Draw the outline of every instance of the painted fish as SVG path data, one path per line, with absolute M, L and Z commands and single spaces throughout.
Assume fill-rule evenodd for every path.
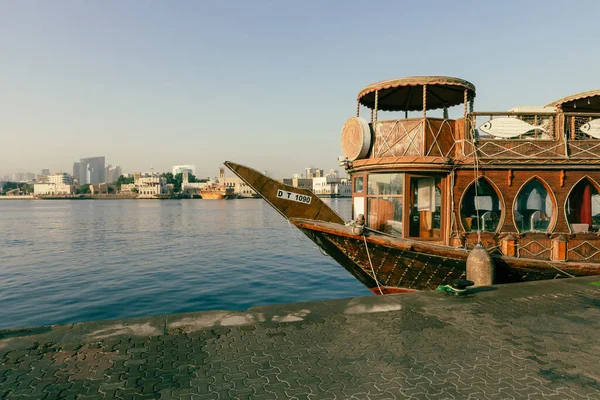
M 544 132 L 548 132 L 542 127 L 544 125 L 535 126 L 516 118 L 502 117 L 487 121 L 478 128 L 483 132 L 496 137 L 510 138 L 519 136 L 533 130 L 540 130 Z
M 579 128 L 582 132 L 592 137 L 600 139 L 600 119 L 595 119 L 593 120 L 588 122 L 583 125 Z

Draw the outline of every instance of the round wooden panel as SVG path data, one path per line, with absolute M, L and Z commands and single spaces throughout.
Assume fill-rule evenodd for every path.
M 369 125 L 365 119 L 358 117 L 351 117 L 346 122 L 342 130 L 341 139 L 341 145 L 344 155 L 351 161 L 365 157 L 368 153 L 371 143 L 371 133 Z

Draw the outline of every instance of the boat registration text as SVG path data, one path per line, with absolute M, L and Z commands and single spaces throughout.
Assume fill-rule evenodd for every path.
M 281 190 L 277 190 L 277 198 L 281 198 L 283 199 L 290 200 L 306 204 L 310 204 L 311 202 L 311 196 L 308 196 L 291 192 Z

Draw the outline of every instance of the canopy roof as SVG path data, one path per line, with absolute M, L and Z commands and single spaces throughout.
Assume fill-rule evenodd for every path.
M 371 84 L 360 91 L 357 98 L 359 103 L 372 109 L 375 105 L 375 92 L 378 91 L 378 110 L 391 111 L 416 111 L 423 110 L 423 86 L 427 84 L 426 110 L 455 106 L 464 102 L 464 91 L 468 90 L 468 99 L 475 98 L 475 87 L 472 83 L 458 78 L 439 76 L 417 76 L 383 81 Z
M 568 96 L 548 104 L 548 106 L 560 106 L 564 112 L 600 112 L 600 89 L 578 93 Z

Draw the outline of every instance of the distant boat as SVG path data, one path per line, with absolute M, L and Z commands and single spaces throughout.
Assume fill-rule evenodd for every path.
M 353 181 L 352 220 L 346 222 L 311 191 L 286 185 L 269 178 L 253 169 L 230 162 L 224 163 L 281 214 L 376 294 L 436 288 L 466 276 L 466 259 L 478 242 L 485 247 L 495 261 L 495 283 L 507 283 L 600 274 L 600 90 L 579 93 L 541 107 L 504 112 L 472 112 L 476 86 L 462 79 L 431 76 L 402 78 L 374 83 L 358 93 L 356 116 L 347 120 L 340 136 L 344 155 L 340 160 Z M 462 105 L 461 115 L 453 120 L 448 117 L 448 107 Z M 399 116 L 378 120 L 378 111 L 402 112 Z M 360 106 L 370 108 L 370 122 L 359 116 Z M 436 119 L 427 113 L 433 109 L 444 109 Z
M 202 199 L 209 200 L 218 200 L 231 199 L 235 197 L 234 188 L 230 187 L 227 187 L 223 185 L 212 185 L 200 190 L 200 194 Z

